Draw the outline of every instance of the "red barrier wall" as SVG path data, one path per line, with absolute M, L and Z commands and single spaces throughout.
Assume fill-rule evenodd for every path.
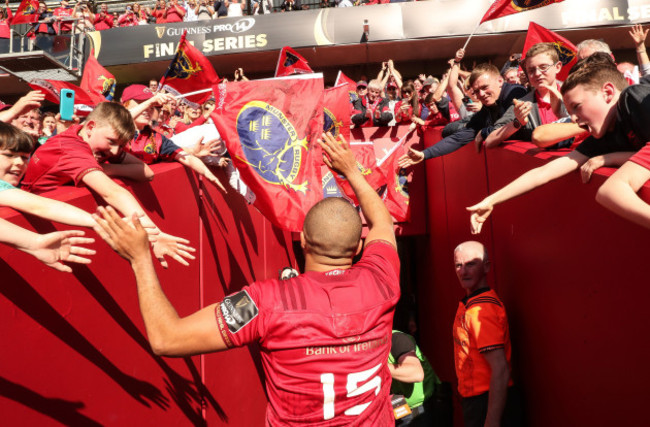
M 476 239 L 488 245 L 492 262 L 490 281 L 505 303 L 509 318 L 513 349 L 514 379 L 523 388 L 528 422 L 532 426 L 565 426 L 644 425 L 646 421 L 644 405 L 650 395 L 646 383 L 649 372 L 650 345 L 642 333 L 647 322 L 645 300 L 650 294 L 646 272 L 647 258 L 644 241 L 650 237 L 649 231 L 615 216 L 595 202 L 595 192 L 612 170 L 597 171 L 589 184 L 582 184 L 576 172 L 521 197 L 497 206 L 480 236 L 470 236 L 469 215 L 465 209 L 506 184 L 527 170 L 544 164 L 550 155 L 535 149 L 532 145 L 519 143 L 477 154 L 472 144 L 450 155 L 427 161 L 426 172 L 429 214 L 429 268 L 421 276 L 426 283 L 419 295 L 421 344 L 441 378 L 455 382 L 451 333 L 457 302 L 463 295 L 453 269 L 453 248 L 463 240 Z M 438 141 L 439 135 L 427 135 L 427 146 Z M 642 191 L 643 198 L 650 200 L 648 185 Z M 456 406 L 456 425 L 461 425 L 460 412 Z
M 225 353 L 183 359 L 157 358 L 150 350 L 139 311 L 134 278 L 127 263 L 117 256 L 91 229 L 86 234 L 97 238 L 92 247 L 98 251 L 89 266 L 74 266 L 72 274 L 60 273 L 46 267 L 28 255 L 0 245 L 0 273 L 3 277 L 0 295 L 2 349 L 0 353 L 0 410 L 3 425 L 199 425 L 258 425 L 263 423 L 266 400 L 263 388 L 263 376 L 256 348 L 244 348 Z M 169 269 L 157 268 L 162 287 L 182 317 L 255 280 L 275 276 L 280 268 L 295 263 L 288 240 L 290 236 L 273 228 L 259 213 L 233 194 L 224 195 L 210 185 L 205 188 L 178 164 L 153 165 L 157 176 L 152 183 L 129 186 L 156 223 L 166 232 L 188 238 L 197 250 L 197 259 L 185 267 L 171 260 Z M 89 211 L 95 210 L 96 200 L 87 190 L 66 188 L 53 195 Z M 22 216 L 4 207 L 0 215 L 24 227 L 42 232 L 55 229 L 48 222 Z

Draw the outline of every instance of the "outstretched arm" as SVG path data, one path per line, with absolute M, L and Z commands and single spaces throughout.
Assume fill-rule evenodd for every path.
M 177 357 L 224 350 L 227 348 L 217 330 L 215 311 L 216 303 L 206 307 L 184 318 L 180 318 L 160 286 L 149 251 L 147 235 L 136 214 L 132 218 L 133 226 L 125 223 L 111 207 L 105 209 L 100 207 L 94 217 L 98 224 L 94 229 L 116 252 L 130 263 L 135 275 L 140 308 L 148 338 L 154 354 Z
M 95 223 L 90 213 L 69 204 L 63 202 L 29 193 L 19 189 L 13 189 L 0 192 L 0 206 L 7 206 L 19 211 L 57 222 L 74 226 L 93 227 Z
M 84 264 L 89 264 L 91 260 L 81 255 L 94 255 L 95 251 L 78 245 L 94 243 L 94 239 L 81 237 L 85 232 L 76 230 L 62 231 L 41 235 L 22 228 L 3 219 L 0 219 L 0 241 L 27 253 L 33 256 L 48 266 L 62 272 L 72 272 L 71 268 L 62 262 L 72 262 Z
M 551 145 L 588 132 L 576 124 L 574 123 L 549 123 L 538 126 L 532 133 L 532 143 L 542 148 L 551 146 Z
M 650 177 L 650 170 L 636 163 L 628 161 L 611 176 L 606 181 L 599 189 L 596 196 L 597 202 L 612 211 L 626 219 L 644 227 L 650 228 L 650 205 L 639 197 L 637 193 L 641 187 Z
M 193 248 L 186 246 L 190 242 L 185 239 L 167 234 L 161 232 L 154 222 L 147 216 L 134 196 L 127 190 L 117 184 L 104 173 L 100 171 L 94 171 L 85 175 L 82 179 L 85 184 L 96 192 L 110 205 L 114 207 L 127 217 L 134 215 L 141 217 L 145 226 L 151 229 L 150 234 L 151 239 L 154 240 L 153 245 L 154 253 L 163 267 L 168 268 L 164 256 L 170 256 L 182 264 L 188 265 L 182 258 L 195 259 L 189 252 L 194 252 Z M 152 238 L 151 235 L 157 235 Z
M 356 195 L 369 228 L 365 244 L 367 245 L 374 240 L 384 240 L 396 247 L 396 242 L 392 219 L 385 205 L 375 190 L 367 182 L 357 166 L 356 159 L 347 142 L 341 136 L 339 141 L 328 132 L 318 141 L 324 151 L 323 160 L 327 166 L 344 175 L 350 184 Z
M 471 226 L 472 234 L 479 234 L 483 225 L 491 213 L 495 205 L 506 201 L 532 190 L 569 173 L 577 169 L 589 160 L 586 156 L 576 151 L 573 151 L 565 156 L 556 159 L 540 167 L 531 170 L 525 173 L 504 187 L 475 205 L 467 208 L 471 215 Z
M 422 365 L 415 352 L 412 351 L 405 354 L 402 354 L 396 364 L 388 363 L 389 370 L 393 379 L 399 381 L 406 383 L 416 383 L 424 380 L 424 371 Z
M 184 151 L 180 151 L 175 158 L 177 161 L 185 166 L 190 168 L 199 174 L 205 177 L 206 179 L 219 188 L 225 193 L 227 193 L 227 191 L 223 185 L 219 180 L 201 160 L 194 156 Z

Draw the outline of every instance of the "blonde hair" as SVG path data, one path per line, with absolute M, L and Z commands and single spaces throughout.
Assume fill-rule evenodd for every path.
M 116 133 L 121 143 L 124 144 L 134 138 L 136 130 L 134 122 L 129 110 L 120 104 L 113 102 L 102 102 L 91 112 L 87 118 L 86 122 L 93 121 L 99 126 L 110 126 Z

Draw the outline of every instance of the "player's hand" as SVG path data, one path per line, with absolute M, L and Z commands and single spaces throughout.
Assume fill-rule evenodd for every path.
M 408 152 L 400 157 L 398 160 L 398 166 L 401 168 L 406 168 L 419 163 L 425 159 L 424 152 L 416 150 L 410 147 L 409 146 Z
M 351 174 L 359 171 L 356 159 L 346 140 L 341 135 L 338 140 L 329 132 L 321 134 L 323 135 L 318 141 L 324 152 L 323 155 L 323 161 L 328 167 L 345 176 L 346 177 Z
M 494 207 L 491 201 L 487 198 L 473 206 L 465 208 L 471 213 L 470 221 L 471 233 L 474 234 L 480 234 L 483 224 L 487 219 L 491 213 Z
M 589 182 L 594 171 L 604 166 L 605 165 L 604 156 L 596 156 L 591 158 L 585 163 L 581 166 L 580 171 L 582 182 L 586 184 Z
M 93 227 L 99 236 L 116 252 L 122 257 L 131 263 L 139 260 L 143 260 L 149 258 L 149 237 L 135 212 L 130 219 L 131 224 L 123 220 L 111 206 L 105 208 L 100 205 L 93 217 L 97 225 Z
M 88 264 L 92 261 L 82 255 L 94 255 L 96 251 L 79 245 L 93 244 L 94 239 L 82 237 L 85 233 L 79 230 L 68 230 L 39 235 L 25 251 L 35 257 L 46 265 L 59 271 L 64 272 L 72 272 L 71 268 L 62 262 L 71 262 L 83 264 Z
M 188 240 L 161 232 L 157 237 L 155 242 L 152 245 L 154 255 L 164 268 L 168 268 L 168 264 L 164 256 L 169 256 L 181 264 L 186 266 L 190 265 L 185 259 L 195 260 L 195 257 L 189 252 L 195 252 L 194 248 L 187 245 L 190 243 Z
M 175 102 L 175 97 L 168 93 L 157 92 L 150 100 L 150 105 L 162 106 L 171 102 Z
M 525 126 L 528 122 L 528 116 L 532 109 L 532 103 L 527 101 L 525 102 L 515 99 L 514 98 L 513 103 L 515 107 L 514 110 L 515 116 L 522 126 Z
M 645 47 L 645 41 L 647 37 L 650 28 L 644 31 L 642 26 L 639 24 L 635 24 L 629 32 L 629 33 L 635 44 L 637 49 L 643 46 Z

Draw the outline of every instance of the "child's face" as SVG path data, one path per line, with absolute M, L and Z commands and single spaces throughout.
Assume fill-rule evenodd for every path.
M 0 178 L 13 186 L 17 186 L 26 169 L 29 158 L 29 153 L 18 152 L 2 149 L 0 152 Z
M 607 131 L 611 124 L 612 116 L 609 111 L 616 105 L 616 100 L 612 92 L 614 90 L 611 84 L 606 84 L 603 88 L 596 90 L 588 88 L 583 85 L 578 85 L 564 94 L 563 98 L 566 107 L 571 116 L 572 121 L 584 129 L 589 131 L 591 135 L 597 138 L 601 138 Z
M 526 60 L 526 70 L 530 84 L 535 88 L 537 88 L 544 84 L 547 85 L 551 85 L 555 83 L 557 74 L 560 70 L 562 66 L 561 62 L 556 62 L 546 53 L 541 53 Z
M 96 160 L 100 162 L 105 160 L 110 157 L 115 156 L 120 153 L 123 144 L 118 137 L 114 129 L 109 125 L 96 126 L 96 125 L 86 131 L 89 132 L 89 138 L 88 143 L 92 150 Z

